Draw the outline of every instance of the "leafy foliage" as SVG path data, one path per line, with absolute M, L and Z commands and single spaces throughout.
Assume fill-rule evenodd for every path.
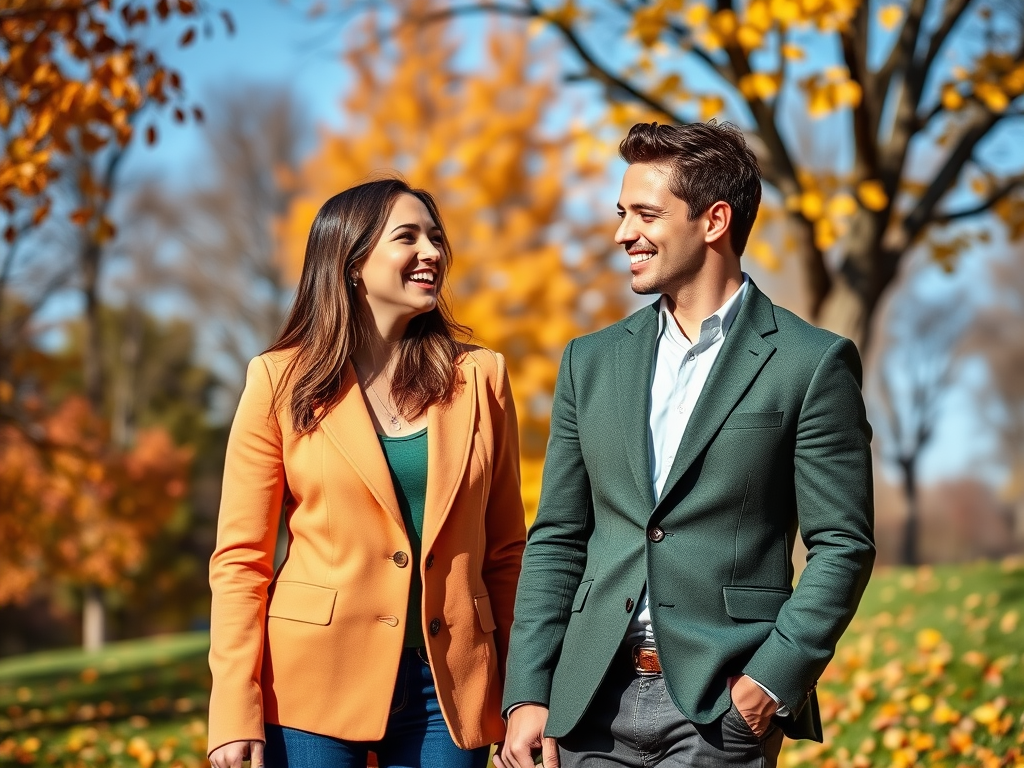
M 604 161 L 582 131 L 565 134 L 550 133 L 543 126 L 560 98 L 546 74 L 552 64 L 522 37 L 514 39 L 493 31 L 482 43 L 485 64 L 472 72 L 461 71 L 456 62 L 457 42 L 446 27 L 401 28 L 390 44 L 381 43 L 369 21 L 365 32 L 356 31 L 348 57 L 357 79 L 343 106 L 353 125 L 339 135 L 324 135 L 321 147 L 302 174 L 309 193 L 298 199 L 285 226 L 290 238 L 288 257 L 297 273 L 307 233 L 317 209 L 330 196 L 384 168 L 398 169 L 413 185 L 435 193 L 454 249 L 454 266 L 449 283 L 457 318 L 473 329 L 476 340 L 507 355 L 522 435 L 524 491 L 528 509 L 533 509 L 539 496 L 540 470 L 547 436 L 550 402 L 560 354 L 570 338 L 621 318 L 625 313 L 622 276 L 610 265 L 610 234 L 589 223 L 590 198 L 570 199 L 569 189 L 592 190 L 603 182 Z M 432 6 L 421 1 L 414 9 L 425 14 Z
M 6 151 L 0 159 L 0 204 L 11 213 L 19 200 L 38 199 L 35 221 L 40 222 L 49 212 L 48 184 L 59 174 L 60 158 L 79 153 L 89 155 L 112 143 L 125 146 L 134 134 L 134 119 L 149 102 L 169 107 L 179 121 L 203 118 L 200 109 L 186 105 L 180 74 L 164 65 L 155 51 L 143 46 L 140 33 L 152 22 L 175 18 L 191 22 L 178 41 L 183 47 L 194 42 L 201 5 L 193 0 L 1 0 L 0 5 L 0 123 Z M 72 214 L 77 222 L 86 223 L 91 215 L 87 210 Z M 145 129 L 148 143 L 157 140 L 155 126 Z M 225 14 L 223 19 L 230 29 L 231 19 Z

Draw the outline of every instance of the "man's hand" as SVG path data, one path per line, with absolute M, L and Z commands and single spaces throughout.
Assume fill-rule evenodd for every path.
M 763 737 L 769 727 L 771 718 L 775 713 L 778 707 L 777 703 L 759 686 L 749 676 L 743 675 L 738 677 L 730 678 L 729 683 L 731 690 L 732 701 L 754 734 L 759 738 Z
M 524 704 L 515 708 L 509 715 L 505 739 L 499 750 L 494 756 L 495 768 L 532 768 L 535 764 L 533 754 L 537 749 L 541 750 L 543 768 L 558 768 L 559 764 L 556 739 L 542 736 L 548 716 L 548 708 L 534 704 Z
M 250 760 L 250 768 L 263 768 L 264 762 L 264 743 L 260 741 L 235 741 L 221 746 L 212 752 L 209 758 L 212 768 L 242 768 L 243 761 Z

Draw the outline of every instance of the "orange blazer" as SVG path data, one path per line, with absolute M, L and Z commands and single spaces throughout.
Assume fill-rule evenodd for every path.
M 388 469 L 351 363 L 345 363 L 341 400 L 309 436 L 294 434 L 287 406 L 272 411 L 271 400 L 283 376 L 288 355 L 270 352 L 252 360 L 228 442 L 216 550 L 211 559 L 212 610 L 210 664 L 213 680 L 210 708 L 209 749 L 237 740 L 264 740 L 264 721 L 349 740 L 372 741 L 384 736 L 402 648 L 410 585 L 410 547 Z M 520 488 L 517 422 L 502 355 L 469 346 L 458 364 L 464 382 L 450 406 L 428 408 L 428 472 L 421 559 L 423 631 L 442 712 L 457 745 L 469 749 L 502 740 L 501 700 L 506 654 L 526 530 Z M 288 554 L 276 574 L 272 568 L 281 512 L 286 515 Z

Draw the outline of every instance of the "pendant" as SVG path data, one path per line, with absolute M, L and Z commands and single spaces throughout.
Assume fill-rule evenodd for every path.
M 397 417 L 392 415 L 393 416 L 389 416 L 391 426 L 394 431 L 401 431 L 402 426 Z

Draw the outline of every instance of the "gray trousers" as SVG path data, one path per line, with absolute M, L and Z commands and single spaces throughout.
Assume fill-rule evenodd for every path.
M 619 654 L 586 713 L 571 733 L 558 741 L 561 768 L 607 768 L 622 766 L 630 768 L 714 768 L 718 766 L 741 766 L 745 768 L 775 768 L 783 739 L 782 731 L 773 723 L 761 740 L 756 737 L 734 706 L 722 717 L 706 725 L 693 724 L 672 704 L 662 675 L 641 676 L 636 674 L 624 654 Z

